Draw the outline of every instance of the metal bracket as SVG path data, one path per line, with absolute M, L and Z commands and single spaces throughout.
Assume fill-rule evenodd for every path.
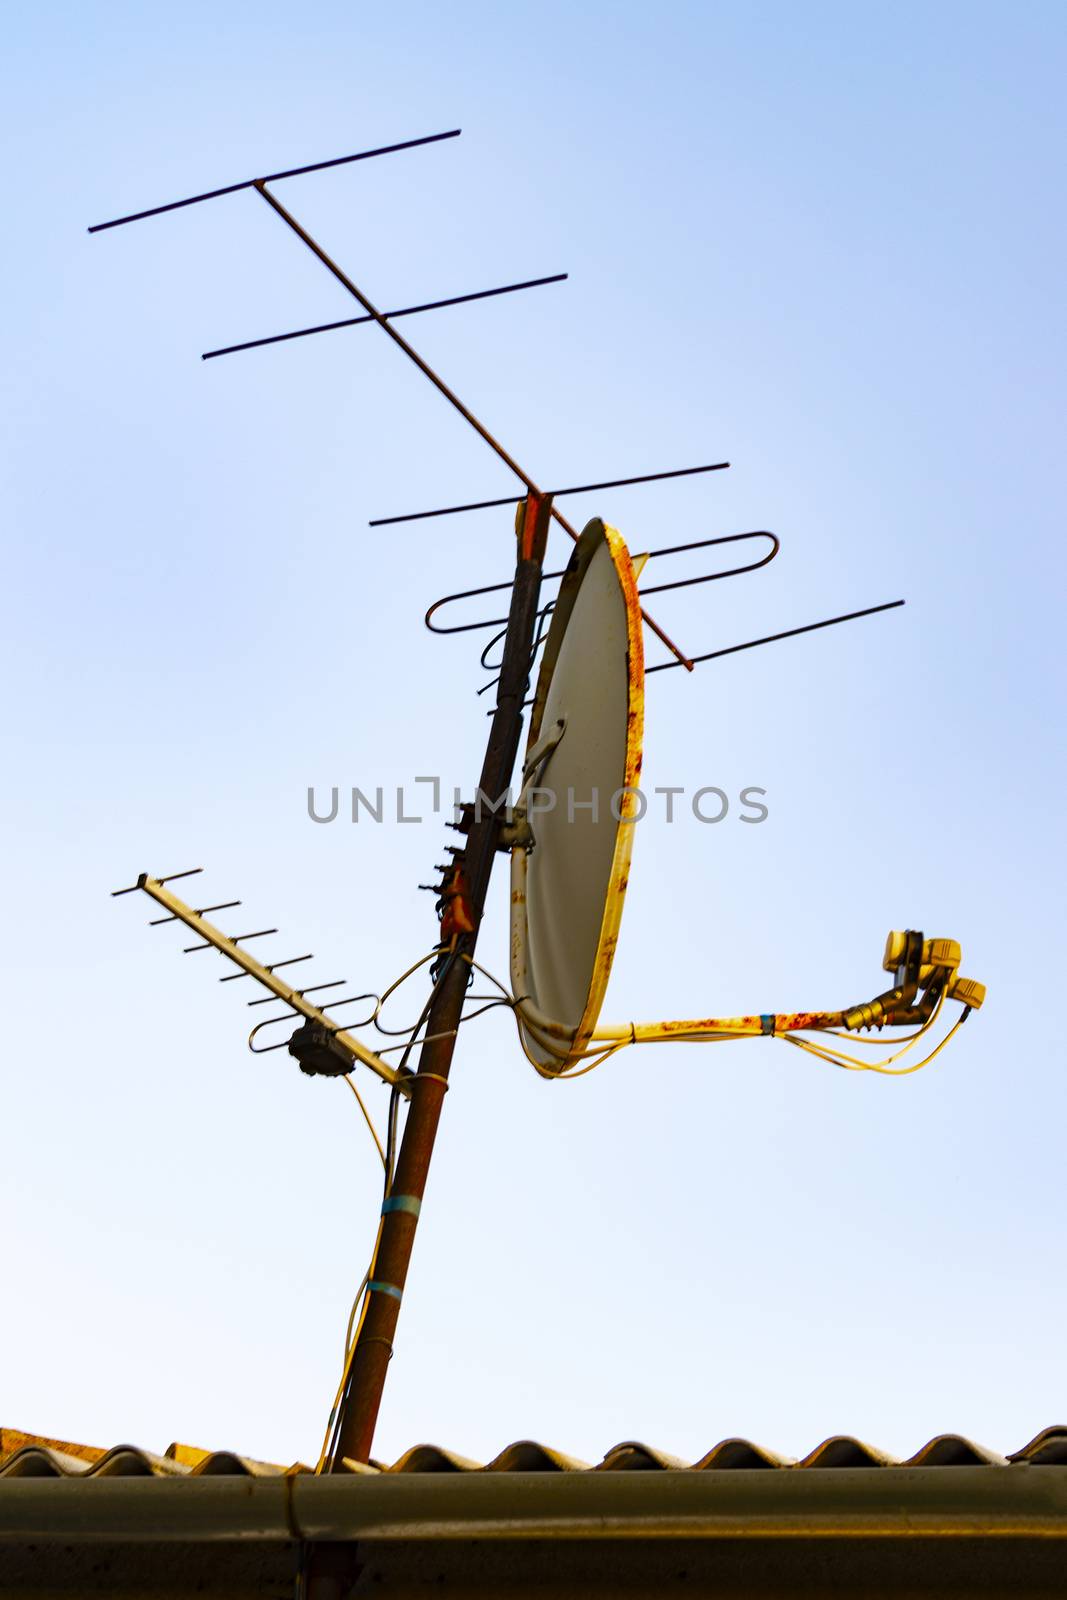
M 530 852 L 535 846 L 535 839 L 529 823 L 525 808 L 516 806 L 513 811 L 513 820 L 509 823 L 501 823 L 497 835 L 496 850 L 509 854 L 517 848 Z

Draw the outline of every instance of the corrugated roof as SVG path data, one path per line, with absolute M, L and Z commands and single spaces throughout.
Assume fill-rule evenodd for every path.
M 637 1441 L 626 1441 L 612 1447 L 598 1464 L 589 1464 L 532 1440 L 513 1442 L 484 1464 L 431 1444 L 417 1445 L 389 1465 L 378 1462 L 355 1470 L 377 1474 L 460 1473 L 621 1472 L 625 1471 L 798 1470 L 829 1468 L 891 1469 L 896 1467 L 1067 1466 L 1067 1424 L 1046 1428 L 1018 1450 L 1005 1457 L 958 1434 L 936 1435 L 909 1458 L 897 1458 L 846 1434 L 828 1438 L 800 1460 L 785 1457 L 742 1438 L 728 1438 L 691 1463 Z M 269 1478 L 310 1472 L 303 1462 L 286 1466 L 264 1462 L 232 1451 L 212 1451 L 174 1442 L 160 1455 L 125 1443 L 104 1449 L 4 1428 L 0 1430 L 0 1477 L 149 1477 L 174 1479 L 210 1476 Z
M 328 1475 L 178 1443 L 160 1454 L 122 1445 L 106 1450 L 4 1430 L 0 1435 L 0 1567 L 4 1592 L 112 1600 L 117 1593 L 186 1600 L 192 1574 L 204 1594 L 238 1600 L 292 1594 L 299 1578 L 332 1583 L 336 1592 L 397 1600 L 427 1593 L 532 1600 L 552 1594 L 658 1600 L 671 1593 L 713 1593 L 727 1600 L 762 1600 L 794 1593 L 821 1600 L 844 1594 L 913 1600 L 916 1595 L 1062 1596 L 1067 1535 L 1067 1426 L 1048 1428 L 1007 1457 L 953 1434 L 939 1435 L 901 1462 L 850 1436 L 833 1436 L 795 1462 L 735 1437 L 689 1463 L 633 1440 L 616 1445 L 593 1467 L 529 1439 L 515 1442 L 483 1465 L 432 1445 L 417 1446 L 393 1463 Z

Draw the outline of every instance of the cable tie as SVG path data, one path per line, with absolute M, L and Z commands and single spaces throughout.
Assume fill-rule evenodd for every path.
M 372 1335 L 365 1338 L 360 1341 L 361 1345 L 365 1346 L 375 1342 L 385 1344 L 388 1354 L 387 1359 L 391 1360 L 394 1352 L 394 1348 L 390 1340 L 383 1336 Z
M 381 1208 L 381 1214 L 384 1215 L 390 1212 L 406 1212 L 417 1218 L 421 1209 L 421 1199 L 417 1196 L 405 1194 L 395 1194 L 387 1197 L 384 1201 Z
M 403 1294 L 402 1289 L 392 1284 L 383 1281 L 373 1280 L 367 1284 L 367 1291 L 386 1294 L 400 1301 Z
M 437 1082 L 443 1085 L 446 1093 L 449 1087 L 449 1081 L 444 1075 L 420 1070 L 414 1076 L 414 1081 L 429 1080 Z

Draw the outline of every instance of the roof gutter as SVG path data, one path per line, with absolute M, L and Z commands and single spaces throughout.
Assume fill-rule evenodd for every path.
M 211 1541 L 454 1541 L 645 1539 L 978 1538 L 1067 1539 L 1067 1467 L 1016 1466 L 826 1469 L 801 1472 L 720 1470 L 599 1473 L 424 1473 L 342 1476 L 147 1478 L 8 1478 L 0 1484 L 0 1541 L 53 1543 Z

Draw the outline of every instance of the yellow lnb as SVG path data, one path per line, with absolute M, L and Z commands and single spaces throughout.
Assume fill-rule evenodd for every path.
M 922 944 L 919 979 L 925 985 L 936 970 L 951 971 L 958 969 L 962 958 L 961 948 L 957 941 L 943 938 L 925 939 Z M 895 973 L 906 961 L 908 946 L 908 933 L 901 931 L 892 931 L 887 937 L 883 959 L 883 969 Z
M 979 981 L 957 976 L 950 984 L 947 990 L 948 997 L 958 1001 L 970 1009 L 975 1010 L 979 1009 L 982 1005 L 986 996 L 986 986 Z
M 923 945 L 922 958 L 922 965 L 927 966 L 954 969 L 959 967 L 962 957 L 960 944 L 956 940 L 940 938 L 926 940 Z

